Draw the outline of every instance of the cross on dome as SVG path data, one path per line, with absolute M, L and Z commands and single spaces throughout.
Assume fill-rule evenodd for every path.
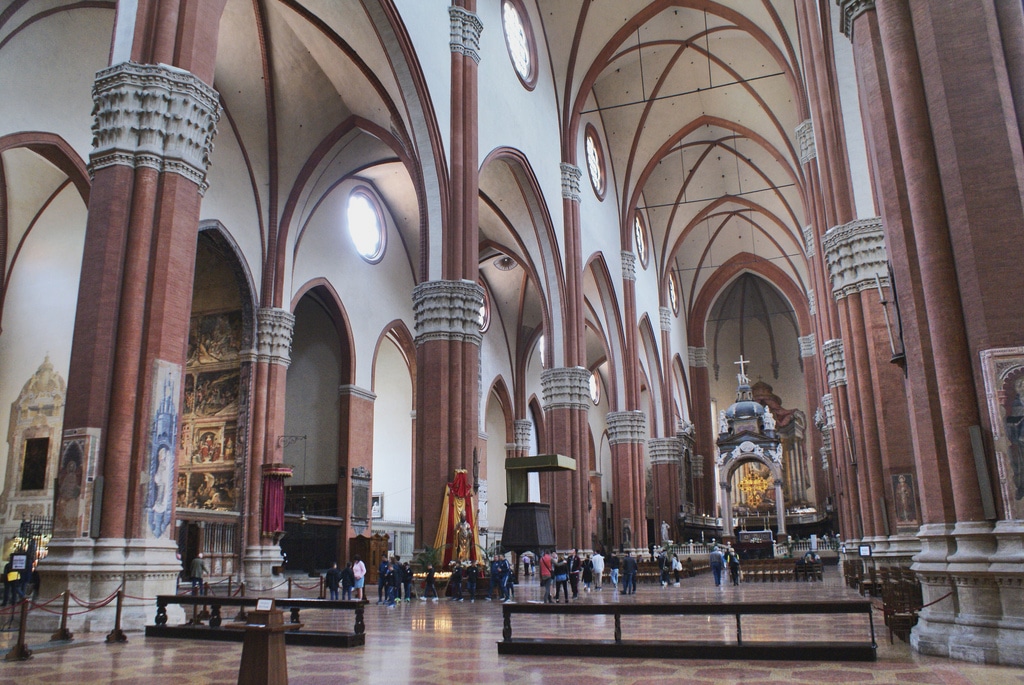
M 745 372 L 745 365 L 750 363 L 750 360 L 744 360 L 742 353 L 739 360 L 733 364 L 740 366 L 740 372 L 737 376 L 738 384 L 741 385 L 749 385 L 749 378 Z

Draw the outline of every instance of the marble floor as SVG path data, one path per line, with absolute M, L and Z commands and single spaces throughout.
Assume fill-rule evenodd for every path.
M 286 654 L 291 685 L 393 683 L 475 683 L 603 685 L 607 683 L 724 685 L 734 683 L 882 683 L 954 685 L 1024 685 L 1024 669 L 973 664 L 919 655 L 898 639 L 891 646 L 879 611 L 875 615 L 879 659 L 873 663 L 681 660 L 498 656 L 496 644 L 501 638 L 500 602 L 435 602 L 414 601 L 391 608 L 370 603 L 366 611 L 366 644 L 363 648 L 337 649 L 288 646 Z M 241 644 L 150 638 L 132 631 L 126 644 L 106 645 L 102 633 L 76 635 L 71 643 L 48 643 L 49 635 L 29 634 L 27 641 L 34 654 L 28 661 L 0 661 L 0 682 L 24 685 L 165 683 L 206 685 L 237 682 Z M 635 602 L 800 599 L 858 597 L 842 585 L 835 568 L 830 568 L 823 583 L 752 583 L 716 589 L 708 575 L 682 581 L 681 587 L 641 586 L 636 595 L 622 596 L 607 586 L 600 592 L 582 593 L 578 602 Z M 827 619 L 792 617 L 744 619 L 744 639 L 867 639 L 868 628 L 865 616 Z M 665 639 L 735 639 L 734 620 L 659 617 L 638 621 L 623 619 L 623 637 Z M 605 640 L 612 636 L 612 617 L 517 617 L 512 626 L 516 635 L 587 635 Z M 352 612 L 302 612 L 306 626 L 351 630 Z M 535 579 L 527 579 L 517 589 L 517 601 L 538 601 L 542 595 Z M 6 652 L 16 639 L 15 632 L 0 633 L 0 651 Z

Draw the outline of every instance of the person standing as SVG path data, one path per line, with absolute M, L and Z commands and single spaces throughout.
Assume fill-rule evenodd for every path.
M 377 604 L 379 605 L 383 604 L 385 600 L 386 578 L 388 571 L 389 562 L 387 554 L 382 554 L 380 562 L 378 566 L 378 599 Z
M 402 599 L 402 591 L 405 586 L 404 568 L 400 560 L 400 556 L 395 555 L 392 566 L 394 577 L 393 583 L 394 585 L 394 601 L 399 603 Z
M 553 560 L 550 551 L 546 551 L 541 557 L 538 563 L 541 585 L 544 589 L 544 603 L 552 603 L 553 601 L 551 594 L 551 587 L 553 575 Z
M 724 565 L 724 555 L 717 545 L 715 545 L 709 557 L 710 567 L 714 578 L 715 586 L 721 586 L 722 573 Z
M 593 579 L 595 591 L 601 591 L 603 579 L 602 578 L 605 565 L 605 561 L 603 555 L 601 555 L 599 551 L 596 551 L 591 558 L 593 569 Z
M 739 584 L 740 559 L 736 551 L 732 547 L 728 547 L 725 558 L 729 568 L 730 578 L 734 586 L 738 586 Z
M 568 561 L 569 565 L 569 580 L 572 592 L 572 599 L 578 599 L 578 594 L 580 579 L 582 571 L 582 559 L 579 557 L 577 549 L 573 549 L 570 557 Z
M 618 591 L 618 587 L 620 571 L 620 560 L 613 550 L 608 560 L 608 564 L 610 572 L 610 581 L 615 591 Z
M 480 573 L 480 570 L 477 564 L 471 564 L 466 571 L 466 576 L 467 592 L 471 601 L 474 602 Z
M 412 592 L 413 576 L 413 571 L 409 562 L 405 561 L 402 566 L 405 602 L 410 602 Z
M 674 586 L 678 587 L 680 584 L 680 578 L 682 569 L 682 565 L 679 559 L 677 554 L 673 554 L 671 562 L 674 581 Z
M 553 566 L 553 578 L 556 586 L 556 590 L 554 598 L 554 603 L 558 603 L 560 595 L 564 593 L 565 599 L 565 603 L 569 603 L 569 591 L 568 587 L 569 565 L 566 559 L 559 555 Z
M 366 566 L 359 555 L 354 555 L 353 572 L 354 583 L 353 587 L 356 599 L 365 599 L 364 594 L 364 589 L 366 570 Z
M 592 557 L 588 554 L 583 562 L 582 577 L 582 581 L 586 592 L 590 592 L 594 576 L 594 569 Z
M 203 554 L 201 551 L 192 561 L 190 565 L 191 591 L 193 595 L 201 594 L 205 594 L 203 583 L 204 575 L 209 572 L 203 561 Z
M 451 601 L 462 601 L 462 584 L 463 570 L 460 564 L 453 560 L 451 563 L 452 568 L 449 583 Z
M 339 569 L 337 563 L 333 563 L 331 569 L 328 570 L 325 575 L 325 583 L 328 590 L 330 599 L 335 601 L 339 599 L 339 589 L 341 582 L 341 577 L 342 573 Z
M 628 550 L 622 564 L 624 577 L 623 586 L 623 592 L 626 594 L 636 594 L 638 565 L 637 561 Z
M 346 568 L 341 572 L 340 577 L 341 586 L 342 590 L 341 597 L 344 600 L 351 600 L 353 588 L 355 584 L 355 579 L 353 571 L 353 566 L 352 562 L 346 563 Z
M 432 594 L 432 601 L 437 602 L 438 600 L 438 596 L 435 583 L 435 570 L 432 564 L 428 564 L 425 579 L 425 585 L 424 592 L 421 598 L 425 602 Z

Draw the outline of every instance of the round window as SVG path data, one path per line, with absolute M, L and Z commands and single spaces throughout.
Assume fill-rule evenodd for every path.
M 525 18 L 525 9 L 518 0 L 504 0 L 502 4 L 502 24 L 507 47 L 511 60 L 517 75 L 525 87 L 532 90 L 536 82 L 534 65 L 535 61 L 535 51 L 532 31 L 529 24 Z
M 383 220 L 377 203 L 373 197 L 366 189 L 358 188 L 351 193 L 348 200 L 346 213 L 349 234 L 360 256 L 367 261 L 373 263 L 380 261 L 383 255 L 385 246 L 385 234 Z
M 604 165 L 604 154 L 596 130 L 592 125 L 588 125 L 585 134 L 585 151 L 588 171 L 593 189 L 599 199 L 603 199 L 605 188 Z

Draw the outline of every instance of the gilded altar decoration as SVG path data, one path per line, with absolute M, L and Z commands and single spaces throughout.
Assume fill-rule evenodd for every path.
M 475 562 L 479 560 L 478 531 L 474 492 L 468 480 L 466 470 L 456 470 L 454 480 L 446 485 L 440 520 L 434 546 L 444 550 L 443 563 L 446 567 L 451 561 L 464 562 Z

